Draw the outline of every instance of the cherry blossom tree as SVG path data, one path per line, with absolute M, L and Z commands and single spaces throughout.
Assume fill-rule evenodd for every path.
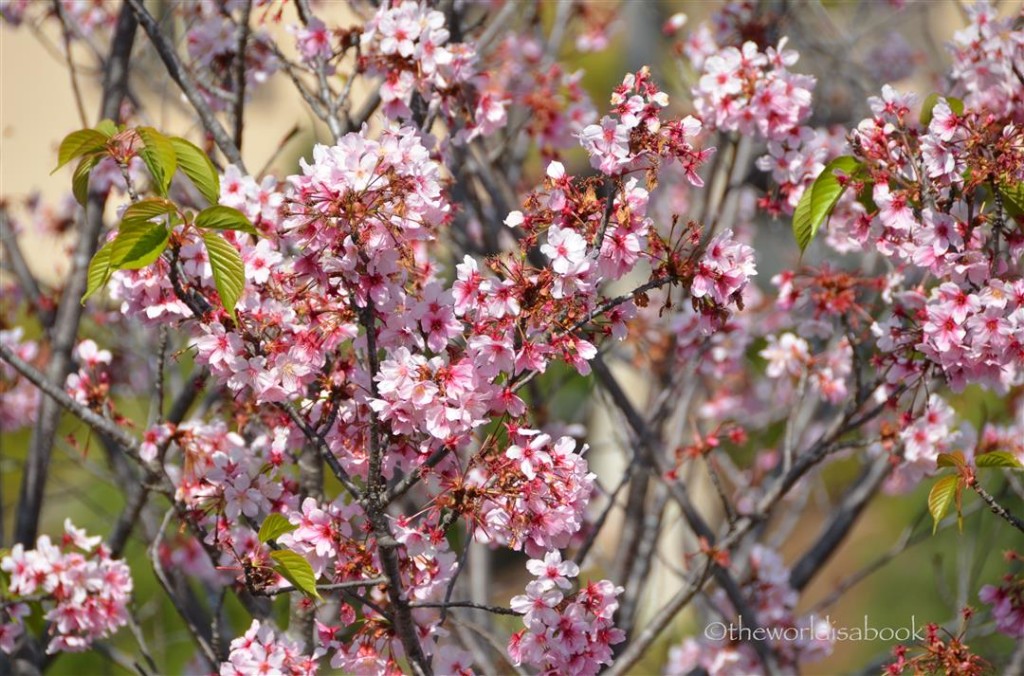
M 926 637 L 883 645 L 872 671 L 972 673 L 1024 667 L 1024 576 L 1020 549 L 1024 488 L 1024 15 L 982 2 L 964 8 L 932 90 L 910 91 L 915 47 L 874 24 L 842 32 L 872 6 L 728 1 L 701 23 L 651 3 L 666 51 L 621 72 L 597 95 L 583 77 L 596 52 L 615 53 L 641 3 L 400 1 L 332 3 L 310 0 L 2 1 L 3 30 L 58 27 L 84 126 L 67 132 L 53 164 L 70 182 L 67 200 L 0 207 L 5 260 L 0 347 L 4 472 L 17 465 L 18 489 L 0 521 L 0 665 L 15 673 L 40 673 L 64 653 L 91 652 L 139 674 L 486 673 L 797 673 L 837 650 L 837 621 L 824 612 L 874 572 L 941 529 L 974 548 L 991 532 L 1009 552 L 963 559 L 948 616 L 929 618 Z M 253 106 L 268 82 L 283 82 L 316 121 L 320 136 L 285 173 L 245 166 Z M 104 533 L 88 533 L 52 499 L 54 449 L 62 448 L 116 487 L 121 513 Z M 841 580 L 821 575 L 875 504 L 912 492 L 920 515 L 897 542 L 883 542 Z M 20 233 L 69 230 L 68 272 L 52 285 L 39 280 Z M 161 125 L 144 80 L 164 71 L 188 125 Z M 188 638 L 189 657 L 171 663 L 152 622 L 155 603 Z M 98 72 L 102 110 L 90 118 L 79 88 Z M 895 22 L 928 8 L 889 1 L 873 8 Z M 759 630 L 735 637 L 700 630 L 714 622 Z M 76 69 L 71 46 L 95 59 L 95 70 Z M 156 600 L 138 594 L 142 577 L 154 580 Z

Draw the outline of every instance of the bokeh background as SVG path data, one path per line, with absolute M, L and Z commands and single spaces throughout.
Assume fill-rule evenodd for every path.
M 927 484 L 910 495 L 877 498 L 852 534 L 802 597 L 801 608 L 827 615 L 839 626 L 894 627 L 953 621 L 962 605 L 978 606 L 977 589 L 1002 574 L 1001 551 L 1024 545 L 1003 523 L 981 512 L 969 497 L 965 535 L 948 528 L 933 537 L 926 507 Z M 787 32 L 803 56 L 796 69 L 819 77 L 816 99 L 823 102 L 820 122 L 849 123 L 865 116 L 864 98 L 885 82 L 924 93 L 941 89 L 941 76 L 949 62 L 942 45 L 965 21 L 961 3 L 939 0 L 919 2 L 805 2 Z M 0 196 L 15 215 L 24 212 L 24 202 L 34 195 L 55 205 L 68 193 L 70 171 L 50 175 L 60 138 L 82 125 L 72 91 L 60 34 L 54 21 L 37 26 L 0 27 Z M 660 28 L 669 15 L 686 12 L 691 29 L 721 3 L 626 0 L 609 49 L 601 54 L 566 55 L 571 65 L 586 69 L 584 84 L 600 110 L 623 73 L 649 63 L 674 100 L 685 107 L 688 80 L 671 55 Z M 58 533 L 67 514 L 92 533 L 106 533 L 123 505 L 123 495 L 104 472 L 98 444 L 74 419 L 65 421 L 49 484 L 42 532 Z M 243 156 L 250 168 L 265 167 L 282 177 L 292 173 L 314 142 L 328 138 L 281 75 L 257 92 L 249 111 Z M 155 583 L 141 543 L 135 541 L 126 553 L 136 579 L 136 602 L 152 654 L 172 673 L 187 673 L 193 645 Z M 150 51 L 139 50 L 131 82 L 147 101 L 154 126 L 184 136 L 196 131 L 176 89 Z M 569 419 L 589 426 L 599 473 L 605 478 L 620 470 L 613 455 L 600 452 L 616 442 L 586 381 L 555 373 L 562 387 L 550 406 Z M 808 497 L 812 502 L 780 547 L 788 562 L 814 539 L 833 499 L 856 472 L 856 462 L 833 463 L 821 491 Z M 813 674 L 876 672 L 892 646 L 889 642 L 837 643 L 833 656 L 805 670 Z M 9 533 L 29 431 L 0 437 L 0 483 L 4 532 Z M 58 281 L 66 268 L 66 236 L 27 230 L 20 241 L 40 279 Z M 760 281 L 765 284 L 775 270 L 795 262 L 787 222 L 765 222 L 758 236 Z M 661 559 L 647 585 L 647 614 L 675 590 L 671 564 L 680 562 L 680 545 L 669 536 L 660 548 Z M 691 614 L 683 614 L 636 670 L 638 674 L 657 674 L 671 645 L 702 628 Z M 971 388 L 953 402 L 977 426 L 985 416 L 1006 415 L 1007 401 Z M 55 660 L 51 674 L 116 673 L 109 660 L 94 655 L 63 656 Z M 87 49 L 77 44 L 70 56 L 78 66 L 86 113 L 98 110 L 99 92 Z M 502 604 L 522 589 L 521 560 L 499 561 L 493 599 Z M 969 643 L 984 655 L 1008 655 L 1013 641 L 981 628 L 982 635 Z M 835 602 L 827 605 L 838 583 L 875 562 L 879 567 Z M 341 24 L 352 20 L 345 3 L 326 0 L 318 8 Z M 614 524 L 599 545 L 598 565 L 617 556 Z M 148 399 L 123 397 L 121 410 L 145 420 Z M 112 650 L 134 655 L 134 640 L 125 629 L 109 645 Z M 644 375 L 624 370 L 637 402 L 645 401 Z M 248 625 L 240 609 L 231 607 L 228 612 L 238 634 Z M 879 557 L 906 542 L 907 551 L 888 563 Z M 282 26 L 270 27 L 286 46 L 292 43 Z M 1000 13 L 1019 12 L 1019 4 L 1003 2 Z M 292 21 L 291 6 L 286 6 L 283 24 Z

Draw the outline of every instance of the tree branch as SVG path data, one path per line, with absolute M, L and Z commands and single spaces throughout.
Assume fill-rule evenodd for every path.
M 24 294 L 43 327 L 48 329 L 52 325 L 54 318 L 54 311 L 44 298 L 36 278 L 31 271 L 24 257 L 18 242 L 16 234 L 10 226 L 8 210 L 5 205 L 0 205 L 0 240 L 3 244 L 10 265 Z
M 70 397 L 64 390 L 53 385 L 42 373 L 20 358 L 7 346 L 0 344 L 0 358 L 8 363 L 59 407 L 58 412 L 62 409 L 69 411 L 98 432 L 106 434 L 137 457 L 139 445 L 137 440 L 129 435 L 115 422 L 98 414 Z
M 83 311 L 80 300 L 86 288 L 88 266 L 96 250 L 103 227 L 103 213 L 108 194 L 90 190 L 82 225 L 72 258 L 72 264 L 55 317 L 52 338 L 52 352 L 45 379 L 55 389 L 61 389 L 72 366 L 71 357 Z M 52 448 L 60 417 L 60 407 L 53 397 L 43 399 L 38 413 L 22 478 L 15 527 L 15 541 L 27 545 L 36 539 Z M 136 31 L 136 24 L 127 6 L 123 4 L 116 26 L 105 78 L 100 118 L 119 119 L 119 112 L 127 87 L 127 67 Z
M 797 591 L 803 590 L 806 586 L 822 568 L 846 537 L 861 515 L 868 502 L 874 496 L 892 467 L 889 457 L 884 454 L 866 468 L 862 475 L 846 493 L 838 507 L 831 512 L 831 519 L 817 540 L 805 553 L 793 567 L 790 574 L 790 586 Z

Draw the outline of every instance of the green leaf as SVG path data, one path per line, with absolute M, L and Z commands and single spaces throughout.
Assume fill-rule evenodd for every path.
M 813 184 L 807 187 L 802 195 L 794 212 L 792 228 L 802 254 L 812 237 L 811 232 L 811 204 L 813 193 Z
M 962 100 L 954 97 L 943 96 L 937 93 L 932 93 L 923 102 L 920 114 L 920 122 L 923 127 L 928 127 L 933 117 L 934 108 L 940 99 L 944 99 L 952 112 L 956 115 L 962 115 L 964 110 L 964 104 Z
M 94 128 L 108 138 L 113 136 L 118 133 L 118 128 L 115 122 L 109 119 L 102 119 Z
M 95 253 L 90 262 L 87 273 L 87 288 L 81 300 L 83 305 L 88 298 L 105 285 L 111 274 L 110 261 L 112 250 L 112 243 L 107 243 Z
M 112 250 L 110 257 L 110 266 L 115 269 L 137 269 L 145 267 L 153 263 L 160 255 L 167 246 L 169 233 L 165 226 L 157 224 L 137 223 L 122 223 L 119 229 L 118 234 L 111 244 Z
M 1003 200 L 1004 207 L 1011 216 L 1018 218 L 1024 215 L 1024 182 L 1020 182 L 1013 184 L 1002 183 L 998 187 L 998 191 Z
M 946 514 L 954 501 L 960 476 L 951 475 L 939 479 L 933 486 L 929 493 L 928 500 L 928 508 L 933 520 L 933 534 L 936 532 L 939 524 Z
M 1024 469 L 1024 465 L 1011 453 L 1007 451 L 992 451 L 976 456 L 975 461 L 975 466 L 979 468 L 1003 468 Z
M 175 204 L 169 200 L 164 198 L 148 198 L 132 204 L 127 207 L 122 216 L 122 223 L 147 223 L 157 217 L 169 214 L 176 213 L 177 209 Z
M 81 156 L 104 151 L 108 138 L 100 132 L 92 129 L 83 129 L 73 132 L 64 138 L 60 145 L 58 155 L 58 164 L 51 173 L 52 174 L 71 161 Z
M 294 586 L 308 595 L 317 599 L 323 600 L 316 588 L 316 576 L 311 566 L 307 560 L 295 552 L 288 550 L 275 550 L 270 553 L 271 558 L 277 563 L 273 568 Z
M 208 230 L 232 230 L 241 231 L 258 237 L 259 233 L 244 214 L 238 210 L 227 206 L 215 205 L 203 210 L 196 216 L 195 225 L 200 228 Z
M 296 530 L 298 526 L 290 523 L 287 518 L 278 513 L 271 513 L 264 521 L 259 530 L 258 537 L 260 542 L 265 543 L 271 540 L 275 540 L 282 535 Z
M 174 147 L 168 138 L 152 127 L 139 127 L 137 130 L 144 144 L 139 153 L 154 179 L 154 189 L 160 196 L 166 196 L 177 166 L 177 161 Z
M 952 453 L 940 453 L 937 458 L 937 465 L 939 468 L 950 467 L 963 467 L 966 463 L 963 455 L 959 450 Z
M 879 209 L 873 199 L 873 192 L 874 182 L 865 182 L 864 186 L 858 194 L 857 196 L 857 200 L 865 209 L 868 214 L 876 213 Z
M 72 181 L 72 188 L 73 194 L 76 200 L 80 205 L 85 206 L 88 198 L 89 181 L 92 169 L 97 165 L 102 158 L 98 155 L 91 155 L 82 158 L 74 171 Z
M 185 139 L 178 137 L 170 137 L 169 141 L 172 145 L 176 154 L 178 168 L 183 171 L 207 200 L 212 204 L 216 204 L 219 200 L 220 184 L 217 172 L 213 164 L 205 153 L 195 145 Z
M 244 271 L 244 265 L 240 255 L 233 245 L 216 232 L 204 232 L 202 235 L 206 246 L 214 280 L 224 308 L 235 319 L 235 307 L 244 289 L 245 282 Z
M 860 162 L 851 156 L 842 156 L 834 159 L 826 165 L 821 173 L 805 191 L 794 213 L 793 232 L 801 252 L 805 250 L 834 208 L 840 197 L 845 186 L 841 184 L 834 171 L 839 170 L 850 177 L 861 166 Z
M 926 97 L 922 104 L 919 120 L 922 127 L 928 127 L 933 116 L 933 110 L 938 101 L 940 96 L 937 92 L 933 92 Z

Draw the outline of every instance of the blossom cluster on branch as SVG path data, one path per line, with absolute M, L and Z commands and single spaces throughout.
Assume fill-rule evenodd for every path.
M 601 3 L 356 3 L 345 20 L 317 1 L 216 0 L 172 5 L 158 20 L 141 0 L 115 5 L 60 1 L 47 11 L 17 0 L 0 5 L 11 26 L 54 22 L 70 44 L 109 48 L 111 74 L 124 69 L 144 35 L 203 128 L 195 143 L 146 125 L 153 116 L 135 82 L 106 81 L 107 119 L 64 138 L 57 168 L 75 162 L 72 197 L 56 209 L 30 201 L 24 217 L 0 204 L 13 275 L 0 302 L 0 428 L 6 435 L 34 423 L 14 543 L 0 558 L 0 650 L 12 658 L 96 648 L 134 618 L 133 583 L 124 555 L 131 532 L 147 544 L 152 569 L 197 648 L 194 668 L 226 674 L 400 673 L 461 674 L 526 668 L 545 674 L 623 673 L 655 652 L 655 643 L 690 602 L 705 615 L 810 639 L 759 641 L 675 636 L 663 672 L 770 673 L 794 671 L 831 654 L 831 627 L 797 611 L 807 587 L 847 538 L 873 496 L 931 486 L 925 509 L 937 530 L 951 511 L 967 519 L 972 493 L 1008 529 L 1024 530 L 1013 509 L 1024 496 L 1013 473 L 1024 466 L 1024 40 L 1019 22 L 979 2 L 949 46 L 954 62 L 943 90 L 926 99 L 873 80 L 855 119 L 824 122 L 818 113 L 833 83 L 801 70 L 822 46 L 800 30 L 809 17 L 769 3 L 730 2 L 689 32 L 683 14 L 663 22 L 689 95 L 648 65 L 615 79 L 605 106 L 595 105 L 560 47 L 566 38 L 583 54 L 608 48 L 625 25 Z M 24 495 L 42 494 L 62 409 L 95 430 L 110 475 L 126 491 L 125 510 L 105 545 L 67 522 L 60 545 L 39 534 L 41 507 Z M 251 100 L 272 84 L 292 87 L 324 129 L 287 172 L 250 172 L 242 152 Z M 61 233 L 81 221 L 66 278 L 52 288 L 35 280 L 17 245 L 24 230 Z M 1002 634 L 1021 636 L 1021 581 L 1012 574 L 976 592 Z M 829 501 L 817 538 L 788 563 L 780 552 L 809 500 Z M 979 668 L 963 632 L 946 643 L 933 628 L 925 650 Z M 648 614 L 638 612 L 656 564 L 678 578 Z M 526 559 L 527 579 L 498 589 L 490 562 Z M 963 393 L 988 392 L 1001 406 L 980 422 Z M 619 366 L 645 373 L 647 402 L 621 384 Z M 794 223 L 787 255 L 771 254 L 779 218 Z M 598 438 L 578 423 L 588 414 L 613 420 L 608 438 Z M 244 626 L 223 626 L 228 594 L 248 613 Z M 667 557 L 662 549 L 676 512 L 687 531 Z M 927 663 L 903 647 L 889 671 Z M 609 456 L 625 458 L 619 477 L 602 470 Z M 170 43 L 163 22 L 181 27 L 181 46 Z M 895 79 L 901 69 L 865 69 Z

